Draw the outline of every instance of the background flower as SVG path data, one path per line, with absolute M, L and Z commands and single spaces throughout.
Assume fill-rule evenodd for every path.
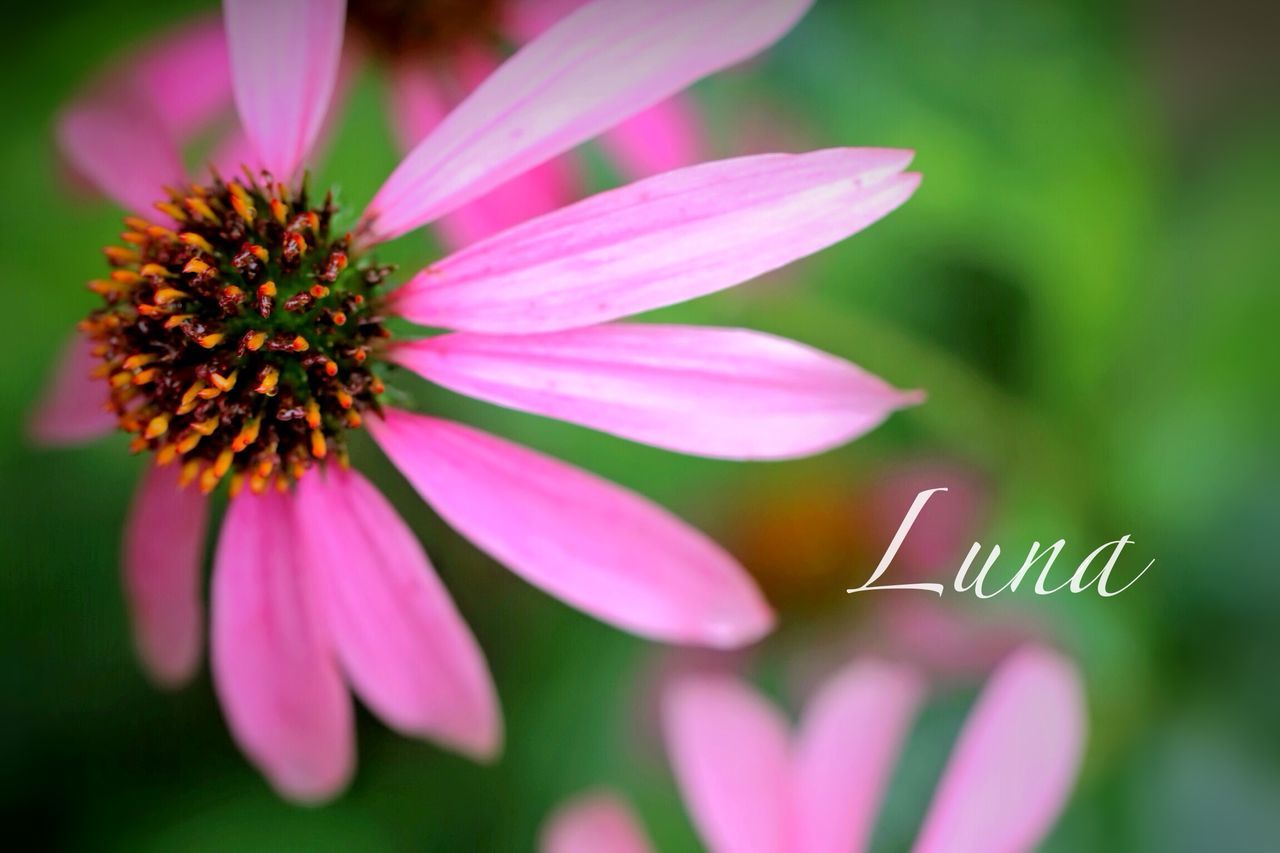
M 804 340 L 931 396 L 864 440 L 808 461 L 746 466 L 679 456 L 419 386 L 412 390 L 443 415 L 478 424 L 637 488 L 726 543 L 733 541 L 724 509 L 750 486 L 785 505 L 796 484 L 828 472 L 857 482 L 879 461 L 901 454 L 943 455 L 985 472 L 995 497 L 983 539 L 1012 546 L 1063 535 L 1077 559 L 1093 544 L 1129 531 L 1155 567 L 1131 590 L 1104 603 L 1082 597 L 959 603 L 981 615 L 1031 609 L 1082 668 L 1092 701 L 1089 753 L 1073 798 L 1043 846 L 1048 851 L 1256 849 L 1279 835 L 1274 686 L 1276 461 L 1271 398 L 1280 294 L 1272 283 L 1277 139 L 1274 27 L 1269 4 L 942 2 L 938 0 L 822 0 L 782 45 L 742 73 L 710 79 L 692 92 L 717 143 L 764 98 L 805 121 L 805 148 L 847 143 L 913 146 L 930 182 L 873 234 L 791 268 L 792 283 L 745 300 L 709 299 L 663 310 L 658 322 L 746 326 Z M 510 746 L 501 765 L 487 769 L 399 736 L 360 713 L 361 774 L 348 795 L 322 810 L 299 811 L 277 801 L 229 743 L 207 682 L 160 700 L 135 664 L 117 574 L 120 528 L 137 468 L 120 439 L 69 453 L 33 451 L 25 442 L 26 415 L 67 330 L 95 299 L 80 288 L 85 262 L 119 226 L 117 209 L 64 195 L 52 149 L 56 113 L 108 59 L 217 5 L 195 0 L 139 0 L 128 7 L 85 0 L 51 7 L 22 3 L 6 13 L 6 132 L 0 140 L 0 262 L 8 319 L 0 371 L 0 670 L 4 675 L 1 788 L 11 831 L 63 849 L 527 849 L 550 810 L 576 792 L 606 784 L 626 794 L 660 849 L 691 849 L 697 838 L 669 777 L 633 760 L 628 686 L 650 659 L 645 644 L 603 627 L 517 581 L 446 528 L 365 444 L 352 455 L 432 548 L 432 560 L 485 649 L 506 710 Z M 912 842 L 971 697 L 944 692 L 920 715 L 879 816 L 879 849 L 903 849 Z M 374 65 L 354 78 L 349 110 L 313 180 L 341 183 L 347 200 L 370 199 L 397 157 Z M 435 254 L 411 238 L 386 256 L 412 271 Z M 765 667 L 761 684 L 784 696 L 785 673 Z M 588 189 L 612 183 L 593 165 Z
M 430 0 L 354 0 L 347 4 L 346 34 L 334 99 L 326 124 L 329 136 L 344 111 L 352 80 L 365 65 L 376 65 L 386 76 L 386 118 L 403 152 L 408 153 L 513 52 L 583 5 L 586 0 Z M 225 31 L 217 15 L 199 15 L 155 35 L 120 57 L 67 108 L 63 121 L 82 115 L 114 114 L 126 127 L 144 121 L 154 125 L 155 136 L 171 140 L 188 158 L 203 164 L 205 157 L 224 173 L 233 174 L 257 156 L 233 107 L 232 71 Z M 569 154 L 532 168 L 436 222 L 448 246 L 458 248 L 568 203 L 584 193 L 583 164 Z M 709 152 L 693 103 L 681 92 L 607 129 L 600 138 L 621 177 L 634 180 L 696 163 Z M 63 135 L 61 143 L 72 174 L 122 196 L 127 190 L 99 161 L 79 140 Z M 776 149 L 749 147 L 732 153 Z
M 713 853 L 829 853 L 867 849 L 890 772 L 921 698 L 922 684 L 910 669 L 864 659 L 847 665 L 821 686 L 807 706 L 795 734 L 777 708 L 739 680 L 721 675 L 689 675 L 672 682 L 664 699 L 664 725 L 671 764 L 702 841 Z M 958 737 L 913 849 L 923 851 L 1026 850 L 1037 845 L 1059 814 L 1073 786 L 1084 748 L 1086 726 L 1083 689 L 1074 666 L 1057 655 L 1029 645 L 1009 656 L 995 671 Z M 545 853 L 622 853 L 650 849 L 644 832 L 623 802 L 609 795 L 591 795 L 562 806 L 543 829 L 541 846 Z

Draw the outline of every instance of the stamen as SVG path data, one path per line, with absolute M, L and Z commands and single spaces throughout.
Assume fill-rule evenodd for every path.
M 170 202 L 156 202 L 154 207 L 177 221 L 182 222 L 187 218 L 186 213 L 182 208 L 177 205 Z
M 238 215 L 248 224 L 252 225 L 257 214 L 248 192 L 238 184 L 233 182 L 229 186 L 231 193 L 231 204 Z
M 148 364 L 156 360 L 158 356 L 153 353 L 142 353 L 131 356 L 123 361 L 122 368 L 128 370 L 135 370 Z
M 143 436 L 146 439 L 153 439 L 162 435 L 167 431 L 170 419 L 167 414 L 162 414 L 154 417 L 149 421 L 145 432 Z
M 218 390 L 224 393 L 228 392 L 234 388 L 239 371 L 232 371 L 229 375 L 225 377 L 217 373 L 211 374 L 210 381 L 216 386 Z
M 182 466 L 179 477 L 179 485 L 185 487 L 195 480 L 203 464 L 201 460 L 195 459 L 188 461 Z
M 123 265 L 128 264 L 137 263 L 139 259 L 139 255 L 136 251 L 120 247 L 111 246 L 103 249 L 104 253 L 112 264 Z
M 190 197 L 185 200 L 186 207 L 191 211 L 200 217 L 211 223 L 219 221 L 218 219 L 207 203 L 202 198 Z
M 210 243 L 198 234 L 194 232 L 183 232 L 179 239 L 184 243 L 188 245 L 193 246 L 209 255 L 214 254 L 214 248 Z
M 163 305 L 175 301 L 188 298 L 188 294 L 178 289 L 167 287 L 156 289 L 154 296 L 157 305 Z

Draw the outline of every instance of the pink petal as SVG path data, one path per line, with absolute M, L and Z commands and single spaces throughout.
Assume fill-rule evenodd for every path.
M 504 64 L 407 157 L 382 187 L 366 212 L 367 242 L 387 240 L 425 224 L 677 92 L 709 73 L 751 56 L 781 37 L 810 5 L 811 0 L 607 0 L 595 0 L 562 20 Z
M 692 102 L 685 96 L 675 96 L 635 115 L 601 136 L 601 142 L 607 152 L 616 162 L 624 175 L 633 181 L 699 163 L 702 147 L 699 125 Z
M 867 850 L 877 811 L 893 766 L 923 693 L 923 684 L 909 670 L 868 660 L 851 665 L 831 679 L 809 705 L 796 749 L 798 850 L 811 852 Z
M 401 60 L 388 69 L 390 77 L 388 92 L 390 116 L 397 143 L 404 150 L 410 151 L 433 130 L 437 127 L 451 109 L 453 100 L 446 91 L 437 68 L 426 62 L 413 62 Z
M 264 495 L 244 494 L 231 501 L 218 542 L 212 581 L 212 668 L 214 683 L 232 733 L 241 748 L 283 796 L 300 801 L 323 800 L 337 793 L 347 782 L 354 767 L 354 729 L 351 702 L 323 632 L 315 598 L 315 579 L 307 573 L 294 514 L 293 497 L 270 491 Z
M 156 110 L 173 139 L 180 143 L 232 106 L 232 89 L 225 28 L 217 15 L 203 15 L 160 37 L 138 56 L 129 71 Z
M 741 283 L 838 242 L 881 218 L 906 200 L 920 181 L 916 174 L 899 174 L 912 157 L 910 152 L 886 149 L 835 149 L 800 155 L 764 155 L 722 161 L 672 172 L 593 197 L 513 229 L 449 257 L 416 276 L 393 296 L 395 311 L 421 325 L 500 334 L 543 332 L 590 325 L 683 301 Z
M 328 630 L 341 663 L 359 696 L 388 724 L 406 734 L 442 741 L 480 758 L 492 757 L 501 746 L 501 721 L 493 686 L 481 651 L 414 536 L 385 498 L 360 474 L 331 466 L 325 476 L 308 476 L 298 484 L 298 511 L 310 567 L 316 572 Z
M 473 201 L 442 217 L 437 225 L 447 247 L 455 251 L 519 224 L 563 207 L 580 196 L 577 172 L 567 157 L 557 157 L 521 173 Z M 500 59 L 489 52 L 473 46 L 459 51 L 454 61 L 456 78 L 465 92 L 473 91 L 499 67 Z
M 207 500 L 196 488 L 181 488 L 178 483 L 179 465 L 164 467 L 148 466 L 134 498 L 125 530 L 123 554 L 123 583 L 132 618 L 136 648 L 147 672 L 160 686 L 177 687 L 189 681 L 199 665 L 204 622 L 201 589 L 201 567 L 203 560 L 208 509 Z
M 224 0 L 223 6 L 229 44 L 235 99 L 243 126 L 263 165 L 280 180 L 290 180 L 307 156 L 323 124 L 336 83 L 341 52 L 346 0 Z
M 91 354 L 92 344 L 79 333 L 65 346 L 47 383 L 47 388 L 36 405 L 28 426 L 28 433 L 35 442 L 50 446 L 71 445 L 93 440 L 111 432 L 117 424 L 117 417 L 106 408 L 109 396 L 105 380 L 92 378 L 90 372 L 103 362 Z
M 532 583 L 587 613 L 643 636 L 665 641 L 733 648 L 755 641 L 771 627 L 772 615 L 745 571 L 714 543 L 661 508 L 635 494 L 561 462 L 459 424 L 388 409 L 385 421 L 370 420 L 371 434 L 419 492 L 459 532 Z
M 521 223 L 559 208 L 570 202 L 575 195 L 576 180 L 571 165 L 562 159 L 555 159 L 528 171 L 442 218 L 437 225 L 446 245 L 453 250 L 461 249 Z
M 440 232 L 449 248 L 459 249 L 520 223 L 568 204 L 577 195 L 577 182 L 572 168 L 564 158 L 557 158 L 526 172 L 443 218 L 439 223 Z M 392 69 L 391 95 L 392 113 L 398 140 L 405 150 L 412 150 L 448 113 L 451 100 L 442 86 L 439 73 L 424 63 L 401 62 Z
M 1076 778 L 1084 746 L 1085 714 L 1083 688 L 1077 669 L 1063 657 L 1038 647 L 1026 647 L 1003 664 L 992 677 L 966 723 L 937 790 L 916 847 L 916 851 L 965 851 L 1030 850 L 1036 846 L 1050 829 L 1067 800 Z
M 214 147 L 208 157 L 207 166 L 223 177 L 241 176 L 245 168 L 255 174 L 267 168 L 259 158 L 256 148 L 241 126 L 236 124 Z M 342 107 L 348 96 L 360 67 L 361 55 L 350 43 L 344 50 L 329 109 L 316 141 L 312 146 L 310 158 L 312 162 L 322 161 L 327 153 L 326 149 L 333 139 L 342 114 Z
M 143 216 L 154 216 L 152 204 L 163 197 L 163 186 L 180 186 L 185 179 L 179 151 L 162 118 L 147 99 L 138 96 L 133 86 L 117 81 L 104 81 L 99 89 L 74 102 L 58 119 L 57 142 L 73 168 L 119 204 Z
M 707 848 L 725 853 L 792 853 L 792 773 L 787 725 L 776 709 L 747 686 L 728 676 L 689 676 L 672 684 L 664 699 L 663 717 L 668 753 L 685 801 Z
M 635 324 L 613 324 L 546 334 L 493 336 L 457 332 L 396 347 L 393 360 L 454 391 L 520 410 L 534 412 L 677 451 L 724 458 L 786 458 L 817 452 L 843 443 L 881 423 L 892 410 L 914 400 L 846 361 L 782 338 L 745 330 Z
M 621 799 L 609 793 L 602 792 L 578 797 L 560 807 L 550 818 L 542 831 L 539 848 L 542 853 L 649 853 L 653 848 L 633 812 Z

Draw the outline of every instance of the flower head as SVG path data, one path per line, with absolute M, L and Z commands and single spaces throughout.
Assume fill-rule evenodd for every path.
M 770 630 L 773 614 L 741 567 L 714 543 L 642 497 L 560 462 L 464 426 L 391 406 L 383 388 L 401 368 L 471 396 L 686 452 L 735 458 L 781 458 L 823 450 L 871 429 L 895 409 L 916 400 L 840 359 L 788 341 L 743 330 L 616 324 L 607 321 L 729 287 L 848 237 L 905 201 L 918 182 L 903 151 L 850 149 L 744 158 L 664 174 L 545 215 L 445 257 L 388 294 L 389 271 L 372 256 L 379 244 L 424 225 L 781 36 L 809 5 L 803 0 L 590 3 L 554 26 L 496 71 L 403 160 L 359 218 L 351 218 L 301 179 L 338 77 L 345 9 L 341 0 L 227 0 L 224 7 L 235 101 L 252 151 L 250 168 L 189 181 L 154 100 L 123 87 L 124 111 L 94 101 L 73 109 L 59 128 L 64 146 L 85 172 L 135 210 L 122 244 L 107 250 L 110 274 L 91 285 L 105 300 L 83 325 L 90 338 L 68 365 L 100 360 L 93 377 L 62 379 L 35 419 L 37 433 L 53 441 L 85 437 L 101 424 L 101 401 L 154 457 L 127 523 L 124 574 L 143 660 L 157 680 L 173 685 L 189 678 L 200 660 L 200 566 L 208 493 L 229 475 L 235 497 L 220 528 L 211 584 L 214 683 L 236 741 L 282 793 L 300 799 L 327 798 L 344 785 L 354 763 L 350 686 L 388 725 L 482 758 L 501 746 L 501 719 L 483 657 L 417 542 L 384 498 L 344 461 L 346 431 L 364 426 L 421 495 L 455 528 L 531 582 L 590 614 L 651 639 L 720 647 L 748 644 Z M 389 340 L 382 320 L 390 316 L 455 332 L 414 340 Z
M 810 703 L 794 739 L 776 707 L 729 675 L 690 675 L 673 685 L 666 696 L 664 720 L 669 754 L 685 800 L 704 843 L 715 853 L 825 853 L 866 849 L 890 773 L 923 695 L 922 683 L 910 670 L 865 659 L 845 668 L 822 687 Z M 1074 666 L 1055 653 L 1029 645 L 1010 656 L 992 676 L 960 734 L 913 849 L 921 853 L 1033 849 L 1053 825 L 1074 784 L 1084 746 L 1085 712 L 1082 686 Z M 640 853 L 652 848 L 628 806 L 610 793 L 596 793 L 570 802 L 550 819 L 542 836 L 544 853 Z
M 206 494 L 230 471 L 235 492 L 247 482 L 259 493 L 273 480 L 285 485 L 331 454 L 343 458 L 346 430 L 360 426 L 385 386 L 373 371 L 388 333 L 381 321 L 380 286 L 391 270 L 367 260 L 351 266 L 349 238 L 333 234 L 334 205 L 331 196 L 312 209 L 304 191 L 247 174 L 243 179 L 192 186 L 158 203 L 169 225 L 129 217 L 122 245 L 106 249 L 111 274 L 90 284 L 105 304 L 80 325 L 104 363 L 96 371 L 107 379 L 112 407 L 124 429 L 135 434 L 134 450 L 152 449 L 161 465 L 181 460 L 184 481 L 197 480 Z

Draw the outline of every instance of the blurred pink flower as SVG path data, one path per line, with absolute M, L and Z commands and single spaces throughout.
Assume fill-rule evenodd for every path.
M 832 356 L 783 339 L 744 330 L 610 323 L 617 318 L 724 289 L 846 238 L 903 204 L 919 183 L 903 150 L 846 149 L 741 158 L 682 169 L 599 195 L 494 236 L 429 266 L 384 300 L 378 289 L 388 272 L 368 255 L 370 248 L 420 227 L 781 37 L 807 9 L 807 0 L 596 1 L 562 20 L 497 70 L 411 151 L 370 202 L 353 235 L 331 236 L 332 201 L 313 206 L 297 177 L 319 134 L 339 75 L 345 5 L 339 0 L 224 3 L 233 91 L 254 163 L 267 170 L 240 181 L 188 184 L 174 140 L 193 105 L 177 109 L 185 81 L 162 75 L 152 83 L 177 91 L 142 99 L 130 85 L 72 107 L 59 125 L 60 140 L 79 171 L 138 213 L 170 186 L 161 225 L 130 217 L 124 245 L 108 249 L 111 277 L 90 283 L 105 301 L 84 323 L 93 348 L 77 345 L 32 425 L 37 436 L 54 443 L 83 439 L 99 430 L 105 395 L 139 450 L 157 453 L 129 513 L 123 576 L 142 659 L 157 682 L 180 685 L 194 674 L 200 654 L 200 568 L 210 491 L 229 474 L 233 498 L 221 528 L 211 579 L 212 667 L 215 685 L 235 740 L 282 794 L 299 799 L 324 799 L 343 787 L 354 767 L 353 713 L 347 686 L 394 728 L 485 758 L 500 749 L 501 718 L 483 656 L 407 526 L 371 484 L 344 464 L 346 431 L 363 425 L 421 495 L 457 530 L 531 582 L 604 621 L 652 639 L 721 648 L 749 644 L 771 628 L 773 614 L 741 566 L 708 538 L 637 495 L 553 459 L 461 425 L 385 405 L 379 373 L 393 363 L 464 394 L 684 452 L 737 459 L 793 457 L 845 443 L 917 399 Z M 387 314 L 456 332 L 409 342 L 386 341 Z M 82 372 L 89 356 L 104 359 L 94 379 Z
M 684 799 L 703 842 L 715 853 L 825 853 L 866 849 L 891 772 L 924 691 L 920 679 L 903 667 L 864 659 L 845 668 L 822 687 L 810 703 L 795 737 L 776 708 L 744 683 L 728 676 L 690 676 L 673 686 L 666 697 L 664 720 L 669 755 Z M 1075 666 L 1055 653 L 1029 645 L 1009 657 L 992 676 L 959 736 L 914 846 L 919 853 L 1029 850 L 1039 843 L 1053 825 L 1073 789 L 1084 747 L 1086 720 L 1083 691 Z M 612 794 L 602 792 L 581 797 L 563 806 L 545 825 L 540 848 L 546 853 L 642 853 L 653 848 L 629 806 Z
M 742 553 L 749 556 L 755 574 L 771 597 L 800 609 L 836 609 L 844 612 L 870 599 L 845 597 L 843 590 L 861 582 L 881 558 L 919 490 L 946 487 L 949 492 L 937 495 L 911 535 L 903 541 L 891 568 L 892 577 L 905 580 L 936 579 L 935 572 L 953 570 L 986 523 L 992 498 L 988 480 L 969 466 L 944 456 L 881 460 L 870 468 L 853 470 L 831 466 L 808 471 L 801 479 L 787 477 L 785 491 L 768 482 L 739 496 L 728 505 L 727 536 Z
M 333 114 L 359 70 L 371 60 L 380 60 L 387 80 L 388 113 L 395 139 L 407 154 L 501 64 L 506 45 L 525 46 L 588 0 L 427 0 L 350 0 L 346 22 L 347 33 L 334 100 Z M 179 149 L 213 130 L 216 142 L 207 156 L 214 166 L 232 174 L 255 153 L 239 127 L 229 122 L 233 105 L 230 62 L 224 28 L 215 17 L 198 17 L 142 44 L 109 73 L 107 85 L 94 85 L 73 108 L 132 109 L 118 97 L 122 88 L 155 112 L 161 129 Z M 442 217 L 436 224 L 450 248 L 459 248 L 564 205 L 582 195 L 582 165 L 564 156 L 533 167 Z M 681 93 L 641 110 L 603 131 L 599 139 L 606 156 L 624 178 L 636 180 L 697 163 L 706 150 L 694 104 Z M 71 153 L 70 175 L 77 176 L 75 152 Z
M 919 491 L 943 487 L 897 552 L 890 573 L 895 582 L 935 580 L 955 571 L 972 543 L 983 536 L 994 495 L 985 475 L 953 459 L 936 456 L 885 460 L 868 470 L 817 469 L 799 481 L 788 477 L 785 491 L 765 484 L 733 502 L 725 526 L 729 548 L 741 556 L 768 597 L 784 615 L 806 615 L 773 649 L 794 649 L 788 668 L 803 691 L 855 654 L 870 654 L 915 665 L 935 676 L 968 678 L 986 673 L 1016 646 L 1048 636 L 1046 626 L 1014 606 L 984 607 L 980 613 L 957 597 L 888 592 L 849 597 L 843 591 L 862 582 L 880 559 Z

